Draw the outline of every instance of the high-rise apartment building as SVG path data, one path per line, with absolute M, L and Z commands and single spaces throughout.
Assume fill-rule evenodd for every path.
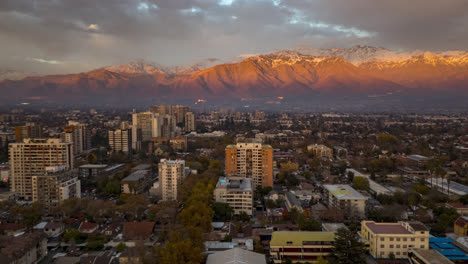
M 195 130 L 195 115 L 191 112 L 187 112 L 185 115 L 185 126 L 184 128 L 186 132 L 196 131 Z
M 350 186 L 348 185 L 341 184 L 339 185 L 323 185 L 324 193 L 324 200 L 328 207 L 336 208 L 342 211 L 349 216 L 351 215 L 362 218 L 365 216 L 366 205 L 368 198 L 364 196 Z
M 132 133 L 131 129 L 119 129 L 112 131 L 108 131 L 109 145 L 111 147 L 111 151 L 114 152 L 122 152 L 127 153 L 131 152 L 132 148 Z
M 150 112 L 135 113 L 135 111 L 132 115 L 132 148 L 138 151 L 142 149 L 142 143 L 150 141 L 153 134 L 153 114 Z
M 68 142 L 72 143 L 73 147 L 74 155 L 78 155 L 91 148 L 91 137 L 90 132 L 87 126 L 78 122 L 73 121 L 69 121 L 68 125 L 64 126 L 64 131 L 61 135 L 62 142 Z
M 21 143 L 24 139 L 31 138 L 35 139 L 36 138 L 41 138 L 42 136 L 42 127 L 39 125 L 34 124 L 36 123 L 27 123 L 23 126 L 19 126 L 15 127 L 15 141 Z
M 159 165 L 159 176 L 160 186 L 162 193 L 162 200 L 166 201 L 177 200 L 178 188 L 182 182 L 185 175 L 185 160 L 171 160 L 161 159 Z
M 45 168 L 45 172 L 39 175 L 32 176 L 32 202 L 39 202 L 47 208 L 51 208 L 59 204 L 64 200 L 74 198 L 81 198 L 81 183 L 78 178 L 78 174 L 76 170 L 69 170 L 66 166 L 63 165 L 59 166 L 50 166 Z
M 254 187 L 259 186 L 273 186 L 273 150 L 271 146 L 263 144 L 260 141 L 252 140 L 250 142 L 244 143 L 238 143 L 235 145 L 228 145 L 226 148 L 225 172 L 227 177 L 234 175 L 247 177 L 252 179 Z
M 11 174 L 10 188 L 12 192 L 15 192 L 20 199 L 28 200 L 32 200 L 33 193 L 32 186 L 32 177 L 35 176 L 44 174 L 46 167 L 51 166 L 57 166 L 64 165 L 66 169 L 73 169 L 73 148 L 71 143 L 60 142 L 60 139 L 25 139 L 23 143 L 13 143 L 9 145 L 9 151 Z

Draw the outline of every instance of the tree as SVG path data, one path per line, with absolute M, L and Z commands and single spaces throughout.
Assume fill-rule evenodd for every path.
M 123 252 L 125 250 L 126 246 L 126 244 L 121 242 L 122 243 L 119 243 L 116 247 L 116 252 L 119 253 Z
M 214 204 L 213 202 L 212 208 L 214 212 L 214 215 L 213 220 L 216 221 L 227 221 L 231 220 L 233 209 L 227 203 L 215 202 Z
M 362 190 L 368 190 L 369 188 L 369 180 L 367 178 L 363 177 L 354 177 L 353 182 L 353 186 L 355 189 Z
M 304 214 L 301 214 L 298 216 L 296 221 L 298 226 L 301 231 L 320 231 L 322 230 L 321 223 L 312 218 L 308 217 Z
M 202 249 L 193 240 L 189 239 L 180 232 L 175 231 L 171 236 L 171 239 L 165 244 L 164 248 L 159 251 L 159 256 L 158 263 L 165 264 L 197 264 L 202 263 L 204 258 L 202 253 Z
M 317 259 L 316 264 L 328 264 L 328 261 L 324 259 L 320 254 Z
M 334 245 L 331 253 L 328 258 L 330 263 L 339 264 L 344 264 L 365 263 L 365 257 L 366 249 L 364 243 L 360 242 L 354 234 L 349 230 L 344 228 L 340 228 L 336 233 Z
M 467 205 L 468 203 L 468 194 L 464 195 L 459 198 L 459 201 L 465 205 Z
M 388 256 L 390 260 L 395 260 L 395 254 L 392 252 L 390 252 Z
M 88 163 L 93 164 L 97 163 L 97 159 L 98 160 L 96 155 L 95 154 L 90 152 L 91 153 L 88 153 L 87 157 Z
M 211 231 L 212 226 L 211 225 L 212 219 L 214 215 L 214 211 L 209 207 L 203 203 L 198 201 L 193 203 L 188 207 L 183 210 L 179 215 L 179 219 L 182 225 L 187 226 L 192 226 L 200 228 L 206 232 Z

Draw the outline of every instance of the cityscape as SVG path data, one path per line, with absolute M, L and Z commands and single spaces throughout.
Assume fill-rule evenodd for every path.
M 468 22 L 468 2 L 464 0 L 423 0 L 405 1 L 343 0 L 329 1 L 307 0 L 159 0 L 39 1 L 17 0 L 0 2 L 0 114 L 0 264 L 440 264 L 468 264 L 468 58 L 466 26 Z

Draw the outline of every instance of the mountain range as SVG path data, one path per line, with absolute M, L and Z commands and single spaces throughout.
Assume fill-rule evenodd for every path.
M 15 101 L 29 99 L 59 102 L 77 102 L 81 101 L 114 103 L 129 101 L 145 101 L 153 99 L 172 101 L 182 100 L 193 101 L 200 99 L 211 101 L 220 100 L 226 101 L 271 100 L 277 98 L 298 98 L 346 96 L 367 98 L 391 96 L 436 96 L 443 95 L 468 96 L 468 51 L 432 52 L 419 51 L 407 52 L 395 52 L 380 47 L 356 46 L 351 48 L 333 49 L 315 49 L 304 47 L 288 50 L 280 50 L 265 54 L 253 54 L 240 56 L 231 60 L 208 59 L 191 64 L 174 67 L 168 67 L 143 60 L 136 60 L 126 64 L 109 66 L 82 73 L 61 75 L 33 76 L 22 78 L 7 78 L 0 82 L 0 90 L 3 95 L 0 101 Z

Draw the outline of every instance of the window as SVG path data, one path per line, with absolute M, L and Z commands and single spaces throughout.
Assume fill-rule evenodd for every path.
M 394 238 L 392 237 L 390 237 L 390 241 L 394 241 Z
M 396 241 L 400 241 L 400 238 L 397 238 Z
M 421 242 L 424 242 L 426 240 L 423 238 L 421 238 Z
M 400 248 L 400 244 L 398 244 L 397 243 L 396 248 Z
M 411 241 L 415 241 L 415 238 L 411 238 Z
M 403 238 L 403 242 L 404 240 L 406 243 L 407 239 L 408 238 Z
M 380 238 L 380 241 L 384 241 L 385 240 L 382 236 L 382 238 Z
M 420 248 L 424 249 L 426 247 L 423 245 L 421 245 Z
M 388 247 L 393 248 L 394 248 L 394 245 L 392 244 Z
M 381 244 L 380 247 L 383 248 L 384 248 L 384 244 Z
M 397 252 L 396 255 L 400 255 L 401 253 L 402 252 Z

